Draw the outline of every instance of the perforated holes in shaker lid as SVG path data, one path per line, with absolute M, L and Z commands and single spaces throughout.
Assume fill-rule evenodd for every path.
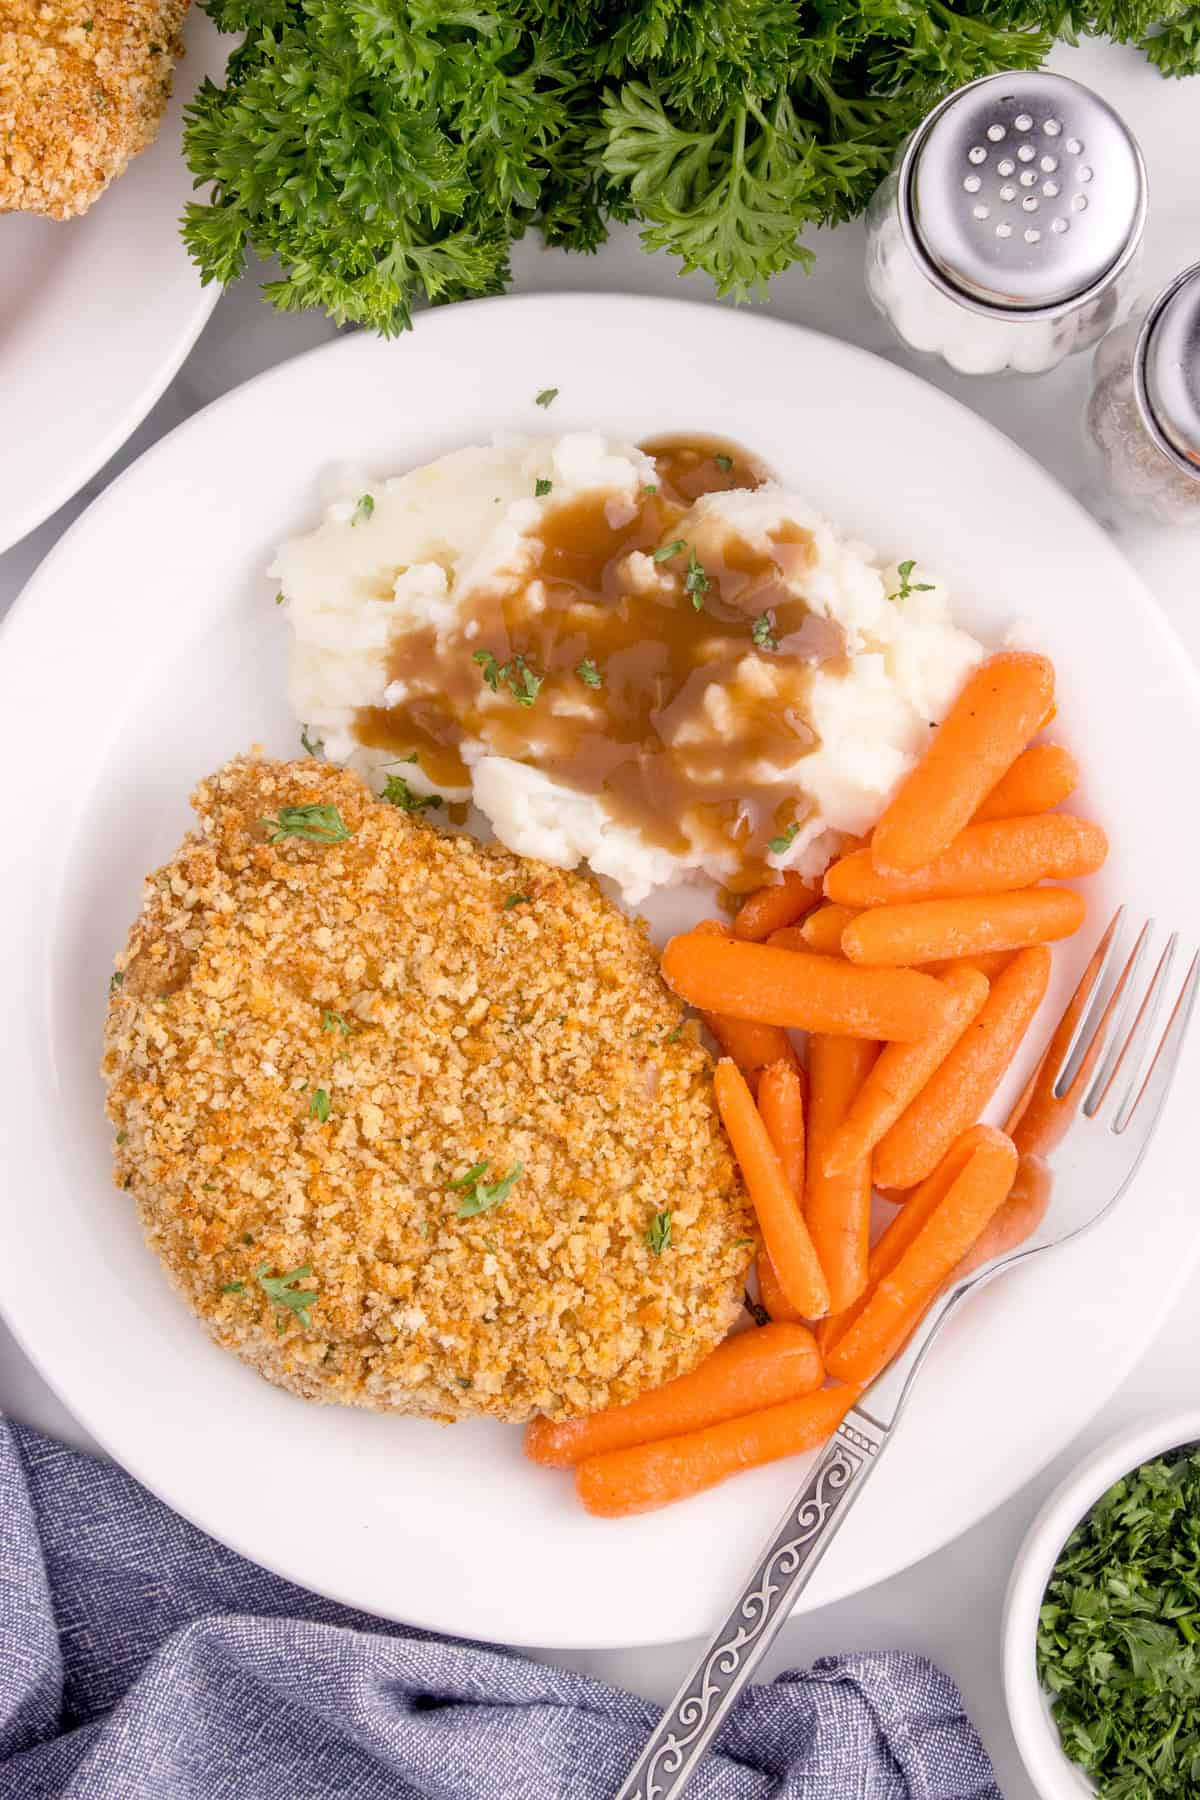
M 1146 209 L 1146 177 L 1138 146 L 1118 115 L 1089 89 L 1065 77 L 1040 71 L 988 76 L 951 94 L 914 134 L 900 171 L 900 218 L 911 248 L 934 283 L 975 310 L 1042 314 L 1066 310 L 1108 283 L 1132 256 L 1140 240 Z
M 1200 481 L 1200 263 L 1182 272 L 1154 301 L 1143 323 L 1134 358 L 1135 393 L 1146 428 L 1160 449 L 1180 467 Z

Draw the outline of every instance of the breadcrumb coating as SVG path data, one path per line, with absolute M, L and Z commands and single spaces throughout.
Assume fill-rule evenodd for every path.
M 132 1192 L 151 1248 L 213 1335 L 272 1381 L 312 1399 L 453 1419 L 482 1413 L 519 1422 L 538 1412 L 568 1416 L 623 1402 L 689 1369 L 724 1337 L 737 1314 L 755 1232 L 713 1102 L 710 1058 L 663 984 L 643 926 L 628 919 L 589 880 L 445 832 L 376 799 L 356 775 L 312 760 L 292 764 L 236 759 L 195 791 L 199 827 L 151 878 L 111 988 L 104 1059 L 118 1185 Z M 334 804 L 352 835 L 343 842 L 267 841 L 282 806 Z M 492 1184 L 522 1164 L 505 1199 L 472 1217 L 459 1218 L 464 1190 L 452 1185 L 482 1162 Z M 296 1286 L 316 1296 L 304 1319 L 262 1283 L 308 1266 Z M 669 1242 L 656 1254 L 651 1241 L 655 1216 L 670 1212 Z
M 175 61 L 183 54 L 181 28 L 190 0 L 0 0 L 0 211 L 25 210 L 64 220 L 85 212 L 105 188 L 156 135 L 170 94 Z

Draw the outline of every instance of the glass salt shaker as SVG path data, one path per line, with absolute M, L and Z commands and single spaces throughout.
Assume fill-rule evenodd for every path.
M 906 347 L 937 356 L 966 374 L 1040 373 L 1096 342 L 1126 313 L 1136 290 L 1136 266 L 1147 208 L 1147 177 L 1138 144 L 1117 114 L 1089 88 L 1063 76 L 1037 71 L 988 75 L 958 90 L 934 109 L 914 132 L 868 208 L 867 282 L 872 299 Z
M 1087 437 L 1114 495 L 1133 509 L 1166 523 L 1200 525 L 1200 263 L 1189 267 L 1097 348 L 1086 415 Z

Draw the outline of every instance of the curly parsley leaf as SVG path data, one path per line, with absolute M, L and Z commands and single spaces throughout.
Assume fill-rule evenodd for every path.
M 268 843 L 273 844 L 291 837 L 324 844 L 345 841 L 353 835 L 346 825 L 336 805 L 315 803 L 281 808 L 276 819 L 264 818 L 258 822 L 269 829 Z
M 271 1303 L 277 1310 L 277 1329 L 282 1329 L 288 1312 L 292 1313 L 305 1328 L 311 1324 L 310 1308 L 320 1299 L 317 1290 L 299 1288 L 296 1284 L 312 1278 L 311 1265 L 304 1265 L 277 1276 L 269 1275 L 269 1264 L 263 1263 L 255 1272 L 255 1276 Z
M 784 832 L 771 838 L 768 842 L 768 848 L 771 853 L 777 855 L 784 855 L 789 850 L 801 826 L 797 823 L 791 823 Z
M 459 1219 L 471 1218 L 500 1204 L 507 1198 L 523 1172 L 523 1163 L 517 1158 L 506 1175 L 491 1185 L 482 1180 L 490 1166 L 489 1162 L 477 1163 L 462 1177 L 450 1184 L 452 1189 L 460 1192 L 462 1196 L 456 1215 Z
M 422 795 L 414 793 L 404 777 L 390 774 L 386 777 L 382 799 L 409 814 L 418 814 L 423 811 L 438 809 L 445 803 L 442 795 L 434 793 Z
M 644 1235 L 644 1241 L 656 1257 L 662 1255 L 663 1251 L 671 1246 L 672 1238 L 672 1215 L 670 1210 L 656 1212 Z
M 774 651 L 778 649 L 778 641 L 775 635 L 775 620 L 773 612 L 766 611 L 756 617 L 753 623 L 752 640 L 756 647 L 765 651 Z
M 914 583 L 911 579 L 915 564 L 915 559 L 908 559 L 896 565 L 900 583 L 897 591 L 887 596 L 890 601 L 904 601 L 913 593 L 933 591 L 934 584 L 921 582 Z

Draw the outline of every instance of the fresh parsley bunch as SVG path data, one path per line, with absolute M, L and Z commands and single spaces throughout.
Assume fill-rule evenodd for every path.
M 800 240 L 805 229 L 859 214 L 903 139 L 929 107 L 953 88 L 986 72 L 1038 65 L 1055 39 L 1092 31 L 1142 43 L 1165 74 L 1200 72 L 1200 7 L 1183 0 L 1101 0 L 1084 6 L 1041 0 L 551 0 L 202 0 L 219 27 L 245 36 L 230 58 L 223 88 L 207 80 L 187 112 L 186 153 L 198 186 L 211 186 L 211 198 L 188 206 L 183 233 L 205 281 L 231 282 L 242 273 L 248 250 L 283 266 L 264 293 L 280 309 L 324 308 L 334 320 L 394 333 L 410 325 L 412 305 L 500 292 L 509 280 L 509 244 L 534 225 L 555 245 L 594 251 L 612 218 L 640 218 L 647 247 L 665 250 L 739 300 L 764 291 L 771 276 L 812 256 Z

